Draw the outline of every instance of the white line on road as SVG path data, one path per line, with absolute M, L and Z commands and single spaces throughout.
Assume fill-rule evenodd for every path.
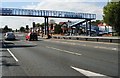
M 93 47 L 96 48 L 109 50 L 119 51 L 117 50 L 119 49 L 115 48 L 105 47 L 95 46 Z
M 15 60 L 17 63 L 18 61 L 18 60 L 15 56 L 10 50 L 11 49 L 7 49 L 8 51 Z
M 97 73 L 92 72 L 87 70 L 85 70 L 71 66 L 70 65 L 71 68 L 85 75 L 86 76 L 103 76 L 107 78 L 112 78 L 105 75 Z
M 84 44 L 73 43 L 65 42 L 57 41 L 53 41 L 51 42 L 61 43 L 74 45 L 78 45 L 86 47 L 91 47 L 100 49 L 104 49 L 109 50 L 118 51 L 118 49 L 117 48 L 107 47 L 95 46 Z
M 56 48 L 47 46 L 45 47 L 49 48 L 60 51 L 71 54 L 81 56 L 79 55 L 83 55 L 75 52 L 73 52 L 69 51 Z

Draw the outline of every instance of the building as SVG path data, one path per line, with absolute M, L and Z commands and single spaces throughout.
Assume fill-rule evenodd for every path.
M 113 31 L 112 26 L 108 25 L 104 23 L 100 23 L 99 25 L 98 23 L 99 30 L 99 34 L 112 34 Z
M 63 32 L 63 34 L 66 34 L 68 31 L 68 22 L 59 22 L 59 25 L 61 25 L 61 28 Z

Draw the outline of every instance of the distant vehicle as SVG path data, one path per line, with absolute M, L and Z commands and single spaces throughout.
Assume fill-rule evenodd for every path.
M 5 32 L 4 38 L 5 36 L 5 40 L 15 40 L 16 38 L 14 33 L 12 32 L 7 32 L 6 34 Z
M 32 40 L 36 40 L 37 42 L 38 38 L 37 33 L 31 32 L 27 34 L 25 38 L 27 38 L 25 39 L 31 41 Z

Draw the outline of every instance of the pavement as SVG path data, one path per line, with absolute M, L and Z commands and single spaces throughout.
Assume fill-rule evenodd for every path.
M 99 43 L 89 41 L 89 42 L 84 41 L 68 40 L 49 39 L 45 39 L 39 38 L 39 40 L 37 41 L 25 41 L 24 34 L 22 35 L 18 35 L 18 39 L 20 40 L 14 41 L 4 41 L 4 49 L 2 52 L 2 76 L 11 76 L 9 77 L 16 76 L 63 76 L 63 78 L 65 78 L 65 76 L 77 76 L 78 78 L 83 77 L 96 78 L 113 78 L 116 76 L 118 76 L 118 53 L 119 49 L 118 48 L 119 44 L 115 43 L 103 43 L 99 42 Z

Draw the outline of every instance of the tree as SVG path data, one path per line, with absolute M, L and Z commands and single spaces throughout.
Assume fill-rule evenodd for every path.
M 17 28 L 15 31 L 18 32 Z
M 116 33 L 117 31 L 120 37 L 120 1 L 118 2 L 110 2 L 103 8 L 104 14 L 103 19 L 104 17 L 104 22 L 112 26 L 113 26 L 113 27 L 116 31 Z
M 8 32 L 9 30 L 8 26 L 7 25 L 3 28 L 3 32 Z
M 42 31 L 44 28 L 44 23 L 40 24 L 39 22 L 38 24 L 37 22 L 36 27 L 40 27 Z
M 40 23 L 38 23 L 37 22 L 36 27 L 41 27 Z
M 26 30 L 28 31 L 29 30 L 29 26 L 27 24 L 26 26 Z
M 3 29 L 2 33 L 3 32 L 11 32 L 13 30 L 10 28 L 8 28 L 7 24 Z
M 55 34 L 59 34 L 62 33 L 61 25 L 57 24 L 56 24 L 54 32 Z
M 25 31 L 28 33 L 29 31 L 29 25 L 26 25 Z
M 25 28 L 24 27 L 20 27 L 20 31 L 23 32 L 25 32 Z
M 39 26 L 43 29 L 44 29 L 45 24 L 43 23 Z
M 92 20 L 91 25 L 96 26 L 104 21 L 102 20 L 95 20 L 97 21 L 93 21 Z

